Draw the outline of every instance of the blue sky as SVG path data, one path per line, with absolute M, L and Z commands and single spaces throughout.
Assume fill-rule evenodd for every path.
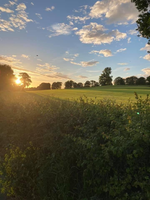
M 131 0 L 103 0 L 99 1 L 91 0 L 42 0 L 14 0 L 10 1 L 4 0 L 0 0 L 0 7 L 0 62 L 11 65 L 16 75 L 22 72 L 27 72 L 32 78 L 32 86 L 36 86 L 43 82 L 50 82 L 59 81 L 64 82 L 71 79 L 77 82 L 84 82 L 87 80 L 94 80 L 98 81 L 99 76 L 105 67 L 111 67 L 113 78 L 118 76 L 125 77 L 133 75 L 138 76 L 146 76 L 150 75 L 150 55 L 146 53 L 150 48 L 147 44 L 147 40 L 143 38 L 137 37 L 136 26 L 136 20 L 139 13 L 138 12 Z

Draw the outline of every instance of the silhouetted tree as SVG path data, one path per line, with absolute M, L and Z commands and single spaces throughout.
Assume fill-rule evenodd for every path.
M 137 79 L 136 84 L 139 85 L 145 85 L 146 83 L 146 79 L 143 77 L 141 77 Z
M 131 0 L 131 2 L 134 2 L 137 8 L 140 12 L 139 19 L 136 21 L 138 29 L 137 27 L 138 32 L 139 30 L 140 36 L 141 36 L 148 39 L 149 41 L 148 43 L 150 43 L 150 30 L 149 31 L 150 23 L 150 10 L 149 8 L 150 4 L 150 0 Z
M 79 82 L 78 84 L 78 88 L 83 88 L 83 83 Z
M 91 87 L 95 87 L 95 85 L 96 81 L 92 80 L 90 81 L 91 83 Z
M 108 85 L 112 85 L 112 76 L 110 76 L 111 72 L 111 68 L 108 67 L 104 69 L 100 77 L 99 78 L 99 84 L 102 86 Z
M 49 90 L 51 86 L 50 83 L 42 83 L 36 88 L 39 90 Z
M 78 88 L 78 84 L 75 82 L 73 82 L 73 88 Z
M 150 84 L 150 76 L 148 76 L 146 80 L 147 80 L 149 86 Z
M 9 65 L 6 65 L 0 64 L 0 90 L 10 89 L 14 84 L 15 78 L 14 73 L 13 75 L 13 71 Z
M 90 87 L 90 81 L 87 81 L 84 83 L 84 87 Z
M 116 77 L 118 78 L 115 78 L 114 83 L 114 85 L 125 85 L 124 79 L 120 77 Z
M 18 75 L 21 77 L 20 79 L 23 84 L 23 88 L 27 87 L 32 83 L 31 78 L 27 73 L 23 72 Z
M 73 81 L 71 80 L 67 81 L 65 83 L 65 89 L 69 89 L 73 88 Z
M 52 89 L 61 89 L 62 83 L 63 82 L 56 82 L 52 83 Z
M 95 82 L 95 87 L 98 87 L 99 85 L 99 83 L 97 82 Z
M 133 76 L 126 78 L 125 81 L 127 85 L 136 85 L 137 80 L 138 78 L 134 76 Z

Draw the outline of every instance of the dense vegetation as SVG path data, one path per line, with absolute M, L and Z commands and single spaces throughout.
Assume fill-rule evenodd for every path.
M 144 101 L 136 95 L 137 103 L 125 105 L 119 104 L 108 100 L 98 101 L 89 100 L 85 97 L 73 102 L 53 99 L 45 99 L 32 94 L 23 93 L 4 93 L 0 97 L 0 162 L 0 184 L 1 192 L 19 199 L 30 200 L 34 199 L 45 200 L 51 199 L 56 200 L 97 200 L 101 199 L 108 200 L 150 200 L 150 194 L 149 185 L 150 177 L 150 161 L 149 157 L 150 151 L 150 101 L 147 97 Z

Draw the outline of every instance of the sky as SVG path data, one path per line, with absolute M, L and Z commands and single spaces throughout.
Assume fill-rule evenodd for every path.
M 150 50 L 150 46 L 147 45 L 147 39 L 137 37 L 136 22 L 139 14 L 134 4 L 129 0 L 103 0 L 99 1 L 91 0 L 11 0 L 0 0 L 0 63 L 7 64 L 11 66 L 16 76 L 21 72 L 26 72 L 31 76 L 32 82 L 31 86 L 35 87 L 44 82 L 52 83 L 58 81 L 63 83 L 70 79 L 77 82 L 84 82 L 88 80 L 93 80 L 97 81 L 105 67 L 111 67 L 113 79 L 119 76 L 125 78 L 133 75 L 138 77 L 142 76 L 146 77 L 150 75 L 150 54 L 147 54 L 147 50 Z

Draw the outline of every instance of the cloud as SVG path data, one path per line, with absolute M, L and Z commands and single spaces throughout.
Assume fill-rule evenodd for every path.
M 126 71 L 130 70 L 130 68 L 125 68 L 124 71 Z
M 16 11 L 17 9 L 17 11 L 26 10 L 26 5 L 24 3 L 20 3 L 17 7 Z
M 128 65 L 128 63 L 118 63 L 118 65 Z
M 105 49 L 107 50 L 102 50 L 98 51 L 94 50 L 89 53 L 92 54 L 92 53 L 97 54 L 98 53 L 99 54 L 103 54 L 104 57 L 109 57 L 114 55 L 112 54 L 111 50 Z
M 135 23 L 138 17 L 139 13 L 137 9 L 136 8 L 134 3 L 131 3 L 131 0 L 104 0 L 100 1 L 97 1 L 91 8 L 90 14 L 89 14 L 91 18 L 99 18 L 103 19 L 104 16 L 107 20 L 108 25 L 109 24 L 116 23 L 123 24 L 127 24 L 128 22 Z
M 83 67 L 94 66 L 100 62 L 97 61 L 87 61 L 89 62 L 82 61 L 81 63 Z
M 81 63 L 71 62 L 70 63 L 72 64 L 81 66 Z
M 0 11 L 3 12 L 10 13 L 14 13 L 14 11 L 9 9 L 10 8 L 6 8 L 0 7 Z
M 132 30 L 130 30 L 129 33 L 131 35 L 137 35 L 138 34 L 136 30 L 134 29 Z
M 148 76 L 150 76 L 150 68 L 145 68 L 140 71 L 142 71 Z
M 76 27 L 71 30 L 76 31 L 79 29 Z
M 144 47 L 139 50 L 143 51 L 141 50 L 150 51 L 150 45 L 148 44 L 146 44 L 145 47 Z
M 75 54 L 74 53 L 74 57 L 78 57 L 79 55 L 79 53 Z
M 145 59 L 149 61 L 150 61 L 150 54 L 148 54 L 144 57 L 142 58 Z
M 128 38 L 128 43 L 131 43 L 131 37 Z
M 55 7 L 53 6 L 49 8 L 48 7 L 44 10 L 48 11 L 51 11 L 55 9 Z
M 128 50 L 126 48 L 122 48 L 118 50 L 115 52 L 118 53 Z
M 43 61 L 41 59 L 37 59 L 37 61 Z
M 104 28 L 104 26 L 96 23 L 91 23 L 88 25 L 84 26 L 75 34 L 80 36 L 80 41 L 83 43 L 90 44 L 94 44 L 98 45 L 107 43 L 109 44 L 113 42 L 114 40 L 119 41 L 122 39 L 124 39 L 128 36 L 127 35 L 126 33 L 122 33 L 117 30 L 113 30 L 109 32 L 106 32 L 107 29 Z
M 49 38 L 56 36 L 63 35 L 67 35 L 71 34 L 72 28 L 70 25 L 63 23 L 57 23 L 59 24 L 55 24 L 50 27 L 49 27 L 46 29 L 53 33 L 54 34 L 49 35 Z
M 8 20 L 0 19 L 0 31 L 14 31 L 14 29 L 19 29 L 21 30 L 26 28 L 26 24 L 30 22 L 32 22 L 34 21 L 28 18 L 28 13 L 26 13 L 26 5 L 24 3 L 20 3 L 22 4 L 17 5 L 16 11 L 18 11 L 14 14 L 10 13 L 9 12 L 10 16 Z
M 87 72 L 92 73 L 96 73 L 101 71 L 99 70 L 87 70 Z
M 75 59 L 69 58 L 63 58 L 63 60 L 68 61 L 73 61 Z
M 6 7 L 10 7 L 14 5 L 16 5 L 16 3 L 12 1 L 9 1 L 9 4 L 5 4 L 4 6 Z
M 37 66 L 41 67 L 37 69 L 43 71 L 50 71 L 54 70 L 59 69 L 59 68 L 53 65 L 48 64 L 50 63 L 46 63 L 44 64 L 37 64 Z
M 29 56 L 24 54 L 22 54 L 21 57 L 24 58 L 29 59 Z
M 88 16 L 81 17 L 79 16 L 69 15 L 68 14 L 67 19 L 75 22 L 76 23 L 81 23 L 79 22 L 83 23 L 87 22 L 85 21 L 91 18 Z
M 17 66 L 21 67 L 22 66 L 22 62 L 18 59 L 17 59 L 13 56 L 0 55 L 0 63 L 5 64 L 12 66 L 14 65 Z
M 81 79 L 87 78 L 89 77 L 85 76 L 79 75 L 78 78 L 83 78 Z
M 31 4 L 32 5 L 34 6 L 34 3 L 32 1 Z
M 42 18 L 41 14 L 37 13 L 34 14 L 40 19 L 42 19 Z

